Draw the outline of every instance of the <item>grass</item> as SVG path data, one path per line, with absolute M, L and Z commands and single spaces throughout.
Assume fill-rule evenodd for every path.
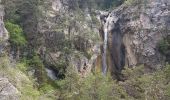
M 0 57 L 0 76 L 2 76 L 9 79 L 9 80 L 21 93 L 20 99 L 23 100 L 38 100 L 39 96 L 40 96 L 40 92 L 35 88 L 32 86 L 34 86 L 34 82 L 27 76 L 21 71 L 16 67 L 15 68 L 15 64 L 10 62 L 8 57 L 6 56 L 2 57 Z

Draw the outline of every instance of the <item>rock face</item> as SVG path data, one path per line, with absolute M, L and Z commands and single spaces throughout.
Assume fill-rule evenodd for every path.
M 19 100 L 19 96 L 20 92 L 9 82 L 7 78 L 0 78 L 0 100 Z
M 5 27 L 4 25 L 3 18 L 4 14 L 4 10 L 3 5 L 0 5 L 0 31 L 1 29 L 0 33 L 0 37 L 1 41 L 7 40 L 9 38 L 8 33 L 8 32 Z
M 148 69 L 156 69 L 160 68 L 163 64 L 164 60 L 163 56 L 161 56 L 158 50 L 157 45 L 159 41 L 168 35 L 170 35 L 170 18 L 169 20 L 170 14 L 170 1 L 166 0 L 149 0 L 145 2 L 140 1 L 136 2 L 135 2 L 130 6 L 125 5 L 125 4 L 116 9 L 109 13 L 105 13 L 101 15 L 101 20 L 102 26 L 100 32 L 103 37 L 105 33 L 104 30 L 106 30 L 105 24 L 109 24 L 107 25 L 108 35 L 108 49 L 110 53 L 110 56 L 111 64 L 107 64 L 113 69 L 116 69 L 116 73 L 121 71 L 121 69 L 125 66 L 135 66 L 140 64 L 144 64 Z M 108 22 L 105 20 L 109 18 L 110 19 Z
M 36 35 L 38 36 L 35 43 L 39 43 L 38 51 L 42 56 L 41 55 L 42 58 L 45 62 L 47 66 L 51 67 L 55 66 L 55 68 L 58 67 L 58 63 L 63 62 L 71 62 L 71 67 L 72 63 L 76 69 L 77 69 L 77 72 L 84 72 L 82 71 L 78 71 L 80 69 L 89 65 L 92 65 L 92 63 L 97 55 L 93 49 L 93 48 L 98 47 L 94 42 L 95 38 L 99 37 L 98 35 L 98 31 L 97 27 L 95 23 L 93 23 L 94 18 L 92 18 L 92 15 L 90 9 L 86 4 L 87 3 L 82 0 L 78 6 L 77 4 L 78 1 L 74 0 L 50 0 L 42 2 L 44 4 L 40 6 L 42 14 L 43 15 L 38 18 L 39 19 L 38 24 L 38 30 L 39 34 Z M 89 58 L 85 55 L 81 53 L 84 52 L 89 55 L 90 55 Z M 74 57 L 78 54 L 80 58 Z M 71 53 L 69 51 L 75 51 Z M 80 5 L 82 6 L 80 8 L 79 5 Z
M 7 44 L 7 41 L 9 37 L 8 34 L 8 32 L 5 27 L 3 20 L 4 13 L 4 9 L 3 5 L 0 4 L 0 53 L 2 53 L 4 48 Z M 0 2 L 1 4 L 1 0 Z

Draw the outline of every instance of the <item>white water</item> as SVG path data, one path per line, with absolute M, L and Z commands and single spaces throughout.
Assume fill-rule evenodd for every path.
M 46 68 L 45 69 L 47 73 L 47 76 L 53 80 L 56 80 L 57 78 L 53 70 Z
M 106 21 L 104 25 L 104 30 L 103 28 L 104 32 L 104 39 L 103 48 L 102 61 L 103 61 L 102 64 L 103 64 L 102 67 L 102 71 L 104 75 L 106 75 L 107 69 L 107 49 L 108 37 L 108 33 L 109 19 L 110 19 L 109 16 L 106 18 Z

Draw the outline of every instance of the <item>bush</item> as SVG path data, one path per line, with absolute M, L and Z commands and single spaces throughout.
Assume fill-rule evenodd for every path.
M 162 54 L 166 57 L 166 61 L 170 63 L 170 36 L 167 36 L 167 37 L 161 40 L 158 44 L 158 48 L 161 54 Z
M 41 60 L 39 56 L 35 53 L 36 54 L 33 54 L 31 58 L 27 60 L 29 60 L 29 66 L 33 68 L 34 70 L 35 68 L 35 77 L 37 78 L 37 82 L 38 82 L 40 86 L 39 87 L 41 87 L 41 85 L 42 85 L 47 82 L 47 76 L 45 71 L 45 67 L 42 60 Z
M 170 37 L 168 37 L 166 38 L 161 40 L 158 44 L 159 51 L 163 54 L 166 55 L 170 52 Z
M 126 0 L 125 3 L 127 5 L 131 5 L 135 3 L 135 0 Z
M 129 6 L 136 5 L 134 6 L 141 4 L 145 4 L 146 6 L 147 0 L 125 0 L 125 2 L 124 3 Z
M 21 98 L 19 99 L 24 100 L 38 100 L 38 98 L 40 94 L 36 87 L 32 87 L 34 86 L 34 81 L 30 79 L 30 78 L 25 75 L 27 74 L 25 74 L 16 67 L 14 65 L 16 64 L 11 63 L 9 59 L 9 57 L 5 56 L 1 57 L 0 58 L 0 75 L 4 75 L 2 76 L 8 78 L 11 83 L 17 88 L 20 93 L 21 91 Z M 22 65 L 20 64 L 19 64 L 20 66 L 25 67 L 23 63 Z
M 12 22 L 7 21 L 6 23 L 5 21 L 5 26 L 7 29 L 10 35 L 10 41 L 13 45 L 20 46 L 25 46 L 27 42 L 24 36 L 22 28 L 18 25 L 16 24 L 10 23 Z
M 118 84 L 117 83 L 116 81 L 112 80 L 111 76 L 103 76 L 101 73 L 87 76 L 85 78 L 81 78 L 75 71 L 73 67 L 67 67 L 66 79 L 60 81 L 56 81 L 56 85 L 57 83 L 59 87 L 59 95 L 57 95 L 59 99 L 66 100 L 115 100 L 126 99 L 127 97 L 126 91 L 125 91 L 123 87 Z

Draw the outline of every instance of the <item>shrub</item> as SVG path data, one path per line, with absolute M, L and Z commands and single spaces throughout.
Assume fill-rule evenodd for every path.
M 170 49 L 170 37 L 166 37 L 168 38 L 163 39 L 158 43 L 158 47 L 160 52 L 165 55 L 167 55 Z
M 21 91 L 21 98 L 19 99 L 24 100 L 37 100 L 40 94 L 36 87 L 33 87 L 34 83 L 34 81 L 30 79 L 30 78 L 25 75 L 27 74 L 25 74 L 16 67 L 14 65 L 16 64 L 11 63 L 9 59 L 9 57 L 6 56 L 0 57 L 0 75 L 4 75 L 2 76 L 8 78 L 9 81 L 17 88 L 20 93 Z M 23 65 L 19 64 L 20 66 L 25 67 L 23 63 Z
M 126 0 L 125 3 L 127 5 L 131 5 L 136 1 L 134 0 Z
M 16 24 L 10 23 L 12 22 L 7 21 L 6 23 L 5 21 L 5 26 L 7 29 L 10 35 L 10 42 L 15 45 L 18 46 L 25 46 L 27 42 L 24 36 L 22 28 L 18 25 Z
M 136 5 L 145 4 L 146 6 L 147 1 L 145 0 L 125 0 L 125 2 L 124 3 L 129 6 Z

